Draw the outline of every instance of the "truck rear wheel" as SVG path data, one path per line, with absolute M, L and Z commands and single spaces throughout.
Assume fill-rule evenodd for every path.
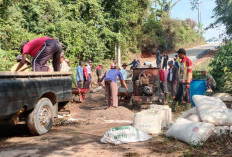
M 49 132 L 52 127 L 54 119 L 53 106 L 51 101 L 47 98 L 41 98 L 36 105 L 36 106 L 32 112 L 28 115 L 27 124 L 30 131 L 33 135 L 41 135 L 46 133 Z

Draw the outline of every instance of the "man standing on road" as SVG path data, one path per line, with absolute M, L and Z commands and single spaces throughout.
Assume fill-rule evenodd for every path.
M 82 70 L 83 64 L 82 60 L 81 62 L 80 60 L 79 66 L 77 68 L 76 76 L 77 82 L 77 86 L 78 88 L 82 88 L 82 84 L 84 79 L 83 72 L 83 68 Z
M 89 89 L 89 80 L 88 82 L 89 78 L 87 69 L 88 63 L 85 63 L 85 65 L 83 69 L 84 83 L 83 87 L 87 89 Z
M 52 64 L 53 64 L 54 71 L 60 71 L 60 62 L 62 47 L 60 43 L 56 40 L 50 37 L 41 37 L 30 41 L 22 43 L 21 46 L 22 59 L 16 70 L 17 71 L 24 65 L 26 61 L 27 55 L 29 55 L 33 57 L 32 66 L 33 71 L 48 71 L 49 68 L 46 65 L 47 61 L 51 58 L 53 58 Z
M 88 78 L 89 76 L 88 81 L 90 87 L 92 80 L 92 62 L 90 59 L 88 62 L 87 68 Z
M 162 57 L 159 50 L 157 50 L 156 59 L 156 63 L 158 68 L 161 68 Z
M 99 83 L 101 83 L 103 80 L 104 78 L 105 82 L 105 86 L 107 101 L 109 107 L 113 107 L 117 108 L 118 106 L 118 92 L 117 81 L 117 77 L 119 77 L 121 81 L 121 82 L 126 89 L 127 93 L 128 92 L 128 88 L 124 79 L 123 78 L 122 73 L 117 69 L 119 69 L 117 65 L 115 65 L 115 66 L 105 73 L 103 77 L 101 79 Z M 111 100 L 112 98 L 112 102 L 111 104 Z
M 127 69 L 126 71 L 127 64 L 125 62 L 122 66 L 123 68 L 119 71 L 122 73 L 124 81 L 125 80 L 127 80 Z
M 168 64 L 170 68 L 169 69 L 167 80 L 168 84 L 167 82 L 168 86 L 168 90 L 172 96 L 173 100 L 175 98 L 176 94 L 177 83 L 178 77 L 178 69 L 173 65 L 173 61 L 169 61 Z
M 185 49 L 182 48 L 177 51 L 178 55 L 181 60 L 179 70 L 179 86 L 176 97 L 173 102 L 172 107 L 172 111 L 175 112 L 175 109 L 177 102 L 182 102 L 182 104 L 186 104 L 186 106 L 188 102 L 189 104 L 189 93 L 190 83 L 192 80 L 192 61 L 186 56 L 186 52 Z M 183 97 L 183 101 L 182 101 L 182 97 Z
M 96 74 L 98 78 L 97 82 L 101 81 L 100 80 L 101 73 L 102 69 L 102 64 L 101 63 L 97 66 L 96 70 Z
M 164 53 L 163 60 L 163 67 L 162 68 L 167 70 L 167 63 L 169 59 L 168 55 Z

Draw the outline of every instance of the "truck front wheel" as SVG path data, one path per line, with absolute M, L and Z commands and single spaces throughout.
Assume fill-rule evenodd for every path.
M 27 124 L 30 131 L 33 135 L 41 135 L 46 133 L 49 132 L 52 127 L 54 119 L 53 106 L 51 101 L 47 98 L 41 98 L 36 105 L 36 106 L 33 111 L 29 114 L 27 121 Z

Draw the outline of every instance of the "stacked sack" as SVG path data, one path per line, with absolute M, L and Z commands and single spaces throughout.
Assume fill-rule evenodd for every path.
M 109 129 L 104 135 L 101 140 L 101 143 L 108 143 L 119 144 L 133 142 L 145 141 L 151 139 L 152 137 L 148 134 L 157 134 L 161 133 L 161 130 L 170 126 L 172 119 L 171 108 L 168 108 L 170 107 L 166 105 L 160 106 L 162 105 L 151 105 L 149 110 L 144 110 L 135 114 L 132 126 L 123 126 Z
M 141 112 L 136 113 L 134 117 L 133 123 L 132 125 L 136 128 L 142 131 L 152 134 L 157 134 L 161 133 L 161 130 L 170 126 L 172 119 L 171 108 L 168 108 L 170 107 L 166 105 L 160 106 L 162 105 L 152 105 L 151 104 L 150 109 L 141 111 Z
M 212 135 L 220 135 L 224 133 L 226 133 L 232 130 L 232 110 L 227 108 L 227 107 L 220 98 L 216 97 L 212 97 L 199 95 L 194 95 L 193 100 L 196 106 L 181 115 L 177 120 L 169 129 L 165 134 L 165 135 L 169 137 L 173 137 L 192 145 L 195 145 L 200 144 L 204 142 Z

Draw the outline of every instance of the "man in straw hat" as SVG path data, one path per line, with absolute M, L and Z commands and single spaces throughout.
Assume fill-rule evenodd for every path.
M 127 69 L 127 64 L 125 62 L 122 66 L 123 68 L 119 71 L 122 73 L 124 81 L 125 80 L 127 80 L 127 72 L 126 67 Z

